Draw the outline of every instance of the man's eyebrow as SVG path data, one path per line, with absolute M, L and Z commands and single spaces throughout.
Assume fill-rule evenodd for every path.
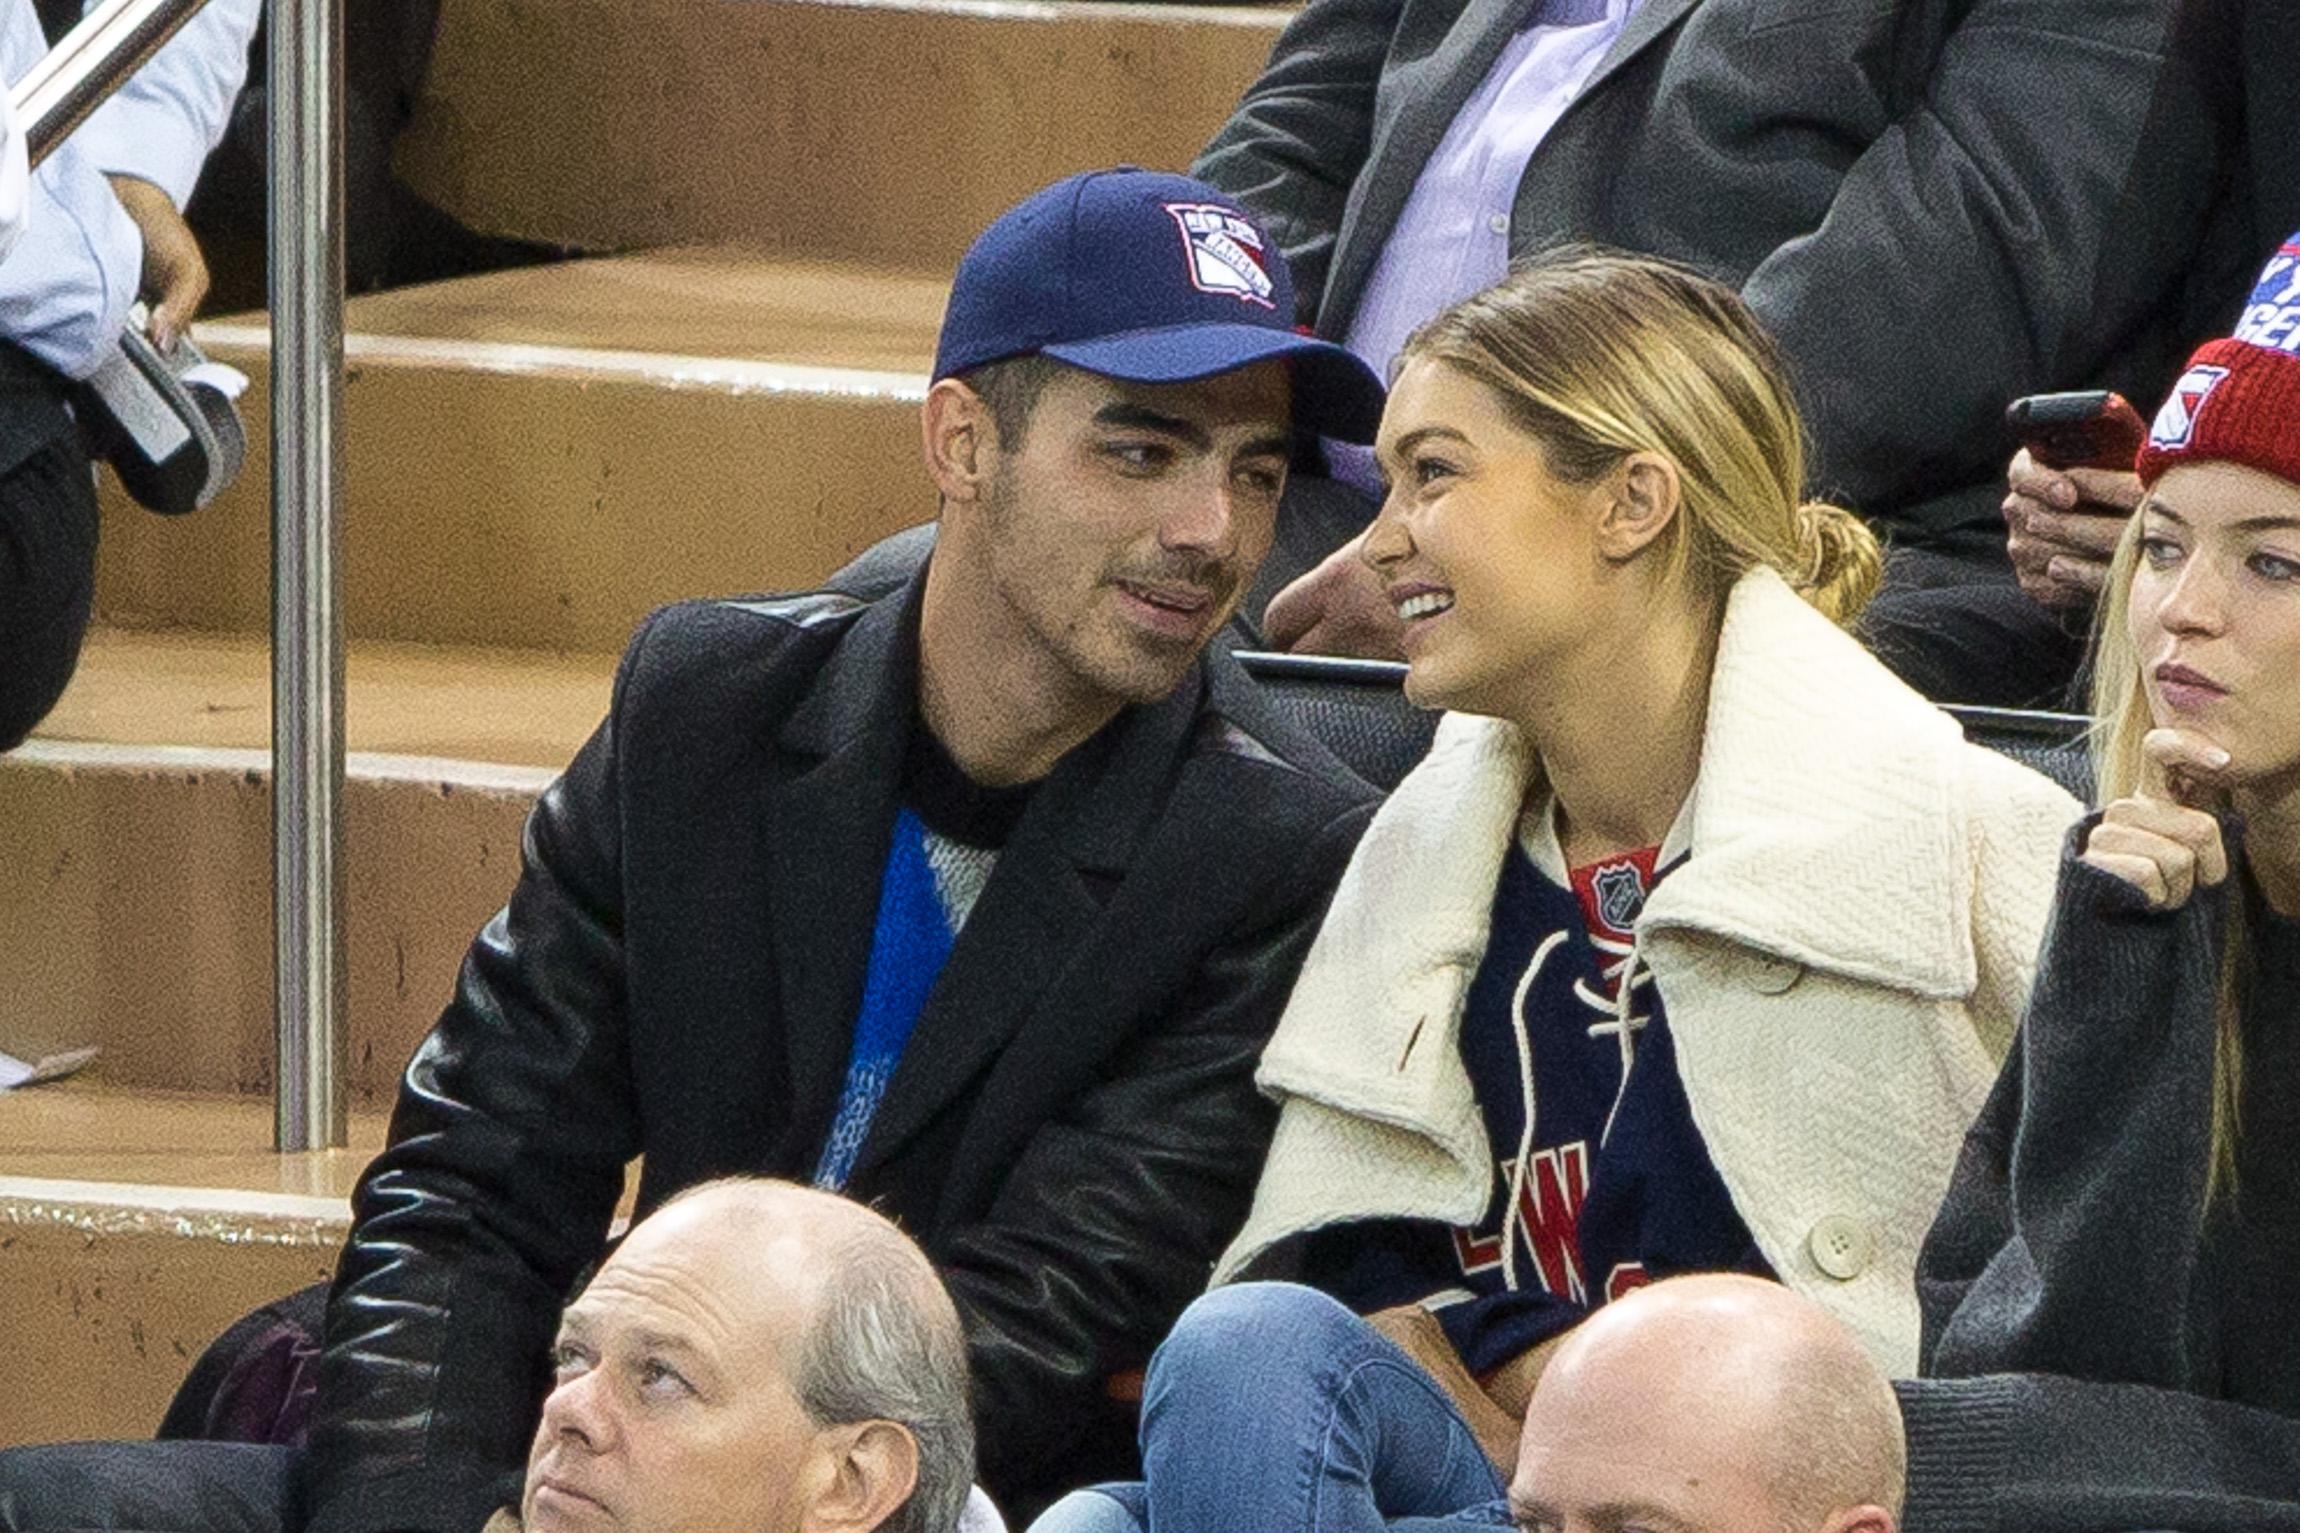
M 1673 1511 L 1655 1504 L 1634 1501 L 1607 1502 L 1585 1509 L 1585 1520 L 1597 1528 L 1607 1529 L 1633 1525 L 1658 1529 L 1663 1533 L 1683 1533 L 1687 1526 Z M 1567 1521 L 1562 1511 L 1544 1500 L 1522 1498 L 1513 1494 L 1507 1499 L 1511 1516 L 1521 1527 L 1543 1522 L 1561 1524 Z
M 1097 424 L 1152 431 L 1179 439 L 1203 451 L 1212 445 L 1210 433 L 1197 422 L 1167 414 L 1130 401 L 1114 400 L 1097 409 L 1094 419 Z

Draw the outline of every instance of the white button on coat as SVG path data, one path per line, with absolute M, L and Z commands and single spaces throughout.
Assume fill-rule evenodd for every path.
M 1841 1281 L 1849 1281 L 1861 1275 L 1869 1266 L 1876 1249 L 1875 1235 L 1868 1223 L 1848 1215 L 1830 1214 L 1816 1223 L 1808 1237 L 1808 1251 L 1819 1270 L 1829 1277 Z

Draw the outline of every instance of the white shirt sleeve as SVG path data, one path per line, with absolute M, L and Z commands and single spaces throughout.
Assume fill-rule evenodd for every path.
M 116 340 L 135 297 L 142 265 L 142 238 L 76 134 L 60 145 L 31 177 L 24 231 L 0 265 L 0 333 L 72 378 L 83 377 L 96 366 Z M 0 0 L 0 71 L 11 85 L 31 70 L 47 52 L 32 0 Z
M 106 173 L 133 175 L 161 187 L 181 209 L 190 196 L 207 156 L 221 140 L 247 72 L 248 51 L 261 11 L 262 0 L 208 0 L 208 4 L 108 101 L 84 122 L 74 136 L 95 166 Z

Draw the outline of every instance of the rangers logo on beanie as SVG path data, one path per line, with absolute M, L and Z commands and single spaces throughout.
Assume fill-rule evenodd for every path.
M 2231 460 L 2300 484 L 2300 234 L 2295 234 L 2270 258 L 2232 337 L 2200 346 L 2159 411 L 2135 465 L 2143 485 L 2151 485 L 2175 463 Z

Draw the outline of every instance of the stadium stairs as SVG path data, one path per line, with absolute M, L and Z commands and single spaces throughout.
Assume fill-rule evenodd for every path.
M 33 742 L 0 760 L 0 1050 L 26 1057 L 91 1043 L 104 1051 L 80 1076 L 0 1095 L 0 1444 L 150 1432 L 198 1349 L 250 1306 L 328 1274 L 347 1222 L 346 1193 L 381 1139 L 393 1081 L 449 991 L 463 946 L 511 888 L 525 809 L 603 714 L 617 650 L 646 610 L 679 596 L 807 586 L 880 536 L 929 515 L 914 425 L 950 266 L 974 231 L 1030 188 L 1071 170 L 1120 161 L 1178 168 L 1221 121 L 1286 19 L 1282 11 L 993 0 L 446 0 L 431 81 L 399 162 L 411 184 L 479 231 L 576 247 L 596 257 L 362 297 L 347 312 L 348 943 L 352 1147 L 298 1156 L 271 1152 L 266 331 L 260 314 L 205 322 L 199 340 L 256 381 L 243 406 L 254 451 L 238 486 L 180 522 L 137 511 L 106 481 L 96 629 L 75 684 Z

